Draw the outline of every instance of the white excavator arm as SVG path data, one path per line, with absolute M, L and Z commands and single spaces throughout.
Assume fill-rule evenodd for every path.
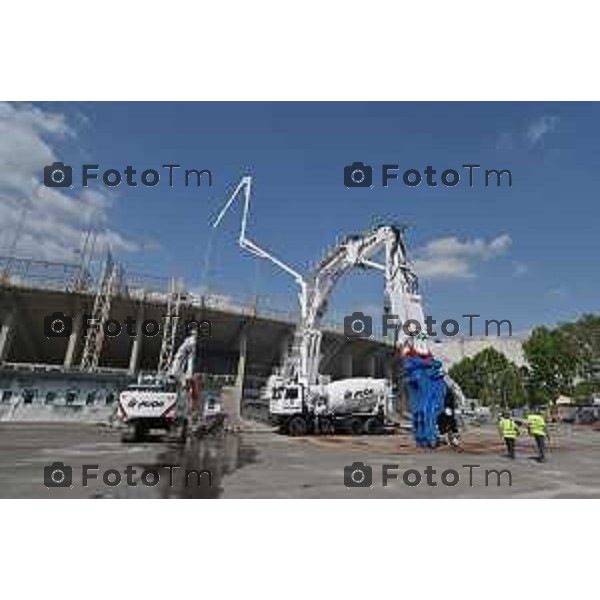
M 320 358 L 320 323 L 327 309 L 327 303 L 337 282 L 353 268 L 376 269 L 384 274 L 384 293 L 385 297 L 384 310 L 395 318 L 390 321 L 390 325 L 396 333 L 395 344 L 400 347 L 420 343 L 420 352 L 428 352 L 423 339 L 416 340 L 413 336 L 407 335 L 399 325 L 409 320 L 417 321 L 422 327 L 424 319 L 421 298 L 418 292 L 418 280 L 408 260 L 401 227 L 383 225 L 372 229 L 363 234 L 348 236 L 327 253 L 305 280 L 304 291 L 304 307 L 297 332 L 298 348 L 297 357 L 290 356 L 288 360 L 295 361 L 298 374 L 306 379 L 307 383 L 316 383 Z
M 191 379 L 193 375 L 198 336 L 197 331 L 193 330 L 184 340 L 177 350 L 169 366 L 167 373 L 168 376 L 176 379 L 181 382 Z

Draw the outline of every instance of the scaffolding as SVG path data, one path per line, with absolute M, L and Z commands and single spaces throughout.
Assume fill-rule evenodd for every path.
M 17 257 L 9 254 L 9 256 L 0 256 L 0 263 L 2 267 L 0 273 L 0 284 L 7 286 L 29 287 L 65 291 L 71 291 L 79 283 L 81 289 L 88 289 L 91 284 L 91 277 L 89 271 L 77 264 Z
M 92 313 L 86 333 L 80 366 L 81 371 L 92 372 L 97 370 L 104 341 L 105 325 L 109 317 L 113 297 L 118 288 L 120 271 L 109 253 L 105 262 L 103 273 L 96 294 Z
M 164 319 L 163 334 L 159 356 L 158 371 L 159 374 L 165 374 L 168 370 L 173 358 L 175 347 L 175 341 L 177 329 L 177 325 L 180 317 L 181 295 L 182 288 L 181 283 L 178 279 L 172 278 L 170 282 L 169 294 L 167 301 L 167 311 Z

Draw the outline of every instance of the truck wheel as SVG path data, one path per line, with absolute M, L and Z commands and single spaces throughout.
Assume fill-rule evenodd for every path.
M 307 430 L 307 424 L 305 418 L 297 415 L 291 418 L 288 423 L 287 428 L 288 434 L 291 436 L 301 436 L 306 434 Z
M 355 436 L 363 434 L 364 428 L 363 422 L 359 417 L 355 417 L 350 420 L 348 427 L 350 434 Z
M 139 442 L 143 441 L 146 437 L 147 433 L 147 428 L 140 422 L 136 422 L 133 428 L 133 442 Z
M 134 436 L 134 431 L 132 427 L 127 427 L 126 431 L 123 432 L 121 436 L 121 442 L 124 443 L 132 443 L 135 441 Z
M 187 440 L 188 430 L 188 418 L 184 419 L 180 426 L 179 436 L 179 440 L 178 441 L 183 444 L 185 444 Z
M 379 418 L 375 417 L 371 417 L 364 423 L 364 430 L 367 435 L 378 435 L 382 434 L 384 430 L 383 423 Z
M 319 426 L 321 435 L 333 435 L 335 432 L 335 426 L 333 422 L 330 418 L 326 418 L 321 420 Z

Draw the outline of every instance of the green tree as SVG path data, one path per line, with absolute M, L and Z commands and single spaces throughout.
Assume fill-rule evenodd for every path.
M 600 391 L 600 316 L 585 314 L 575 322 L 560 325 L 557 330 L 569 340 L 577 357 L 577 378 L 585 384 L 579 388 L 586 389 L 589 394 Z
M 529 366 L 518 368 L 504 356 L 492 348 L 487 348 L 473 357 L 464 359 L 452 367 L 450 374 L 462 388 L 467 397 L 480 399 L 484 404 L 499 404 L 513 406 L 524 404 L 545 404 L 555 401 L 560 394 L 574 395 L 583 399 L 600 392 L 600 315 L 585 314 L 575 322 L 562 324 L 555 328 L 537 327 L 522 347 Z
M 480 387 L 476 376 L 474 364 L 472 359 L 467 357 L 455 364 L 449 371 L 449 373 L 453 380 L 457 382 L 467 398 L 478 398 Z
M 537 327 L 532 333 L 530 337 L 523 345 L 523 350 L 531 370 L 530 382 L 531 386 L 531 403 L 543 403 L 554 402 L 560 394 L 572 394 L 575 377 L 580 373 L 583 357 L 581 347 L 573 330 L 566 333 L 559 328 L 552 330 L 545 327 Z
M 449 374 L 461 387 L 467 397 L 479 399 L 484 405 L 517 406 L 524 404 L 526 396 L 525 380 L 523 371 L 498 351 L 491 347 L 483 350 L 471 358 L 465 358 L 451 368 Z

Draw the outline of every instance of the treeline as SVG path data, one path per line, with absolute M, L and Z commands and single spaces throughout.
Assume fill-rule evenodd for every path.
M 449 374 L 461 387 L 467 398 L 479 399 L 484 405 L 502 405 L 512 407 L 553 403 L 561 394 L 587 400 L 594 394 L 600 392 L 600 316 L 584 315 L 574 323 L 561 324 L 555 328 L 537 327 L 522 346 L 528 366 L 519 367 L 495 349 L 487 348 L 471 358 L 465 358 L 451 368 Z

